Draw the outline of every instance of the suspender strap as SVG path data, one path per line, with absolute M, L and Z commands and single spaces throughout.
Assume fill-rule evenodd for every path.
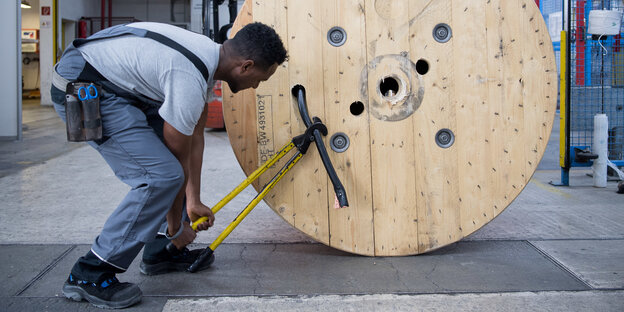
M 96 34 L 92 37 L 85 39 L 78 39 L 74 40 L 73 45 L 77 48 L 84 44 L 92 41 L 117 37 L 124 35 L 131 34 L 138 36 L 152 39 L 179 52 L 187 58 L 200 72 L 205 80 L 208 81 L 209 77 L 209 72 L 207 68 L 200 58 L 183 46 L 171 39 L 158 33 L 147 30 L 124 26 L 125 25 L 119 25 L 105 30 Z
M 196 68 L 200 71 L 203 76 L 204 80 L 208 80 L 209 76 L 209 72 L 204 63 L 194 54 L 183 46 L 167 37 L 157 33 L 151 31 L 147 31 L 145 35 L 146 38 L 150 38 L 175 50 L 176 50 L 182 54 L 190 61 L 194 64 Z

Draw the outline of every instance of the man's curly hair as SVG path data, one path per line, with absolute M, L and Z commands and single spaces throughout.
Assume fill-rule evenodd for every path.
M 287 52 L 278 34 L 270 27 L 259 22 L 255 22 L 247 25 L 240 29 L 233 38 L 229 40 L 235 53 L 247 59 L 251 59 L 262 68 L 267 69 L 274 64 L 282 64 L 287 58 Z

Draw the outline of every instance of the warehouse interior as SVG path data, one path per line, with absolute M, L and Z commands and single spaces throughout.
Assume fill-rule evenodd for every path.
M 139 21 L 160 22 L 174 25 L 200 33 L 204 32 L 201 18 L 205 18 L 208 25 L 206 34 L 210 36 L 219 36 L 219 30 L 231 23 L 230 9 L 240 9 L 243 1 L 220 1 L 216 14 L 212 6 L 214 1 L 190 0 L 27 0 L 17 3 L 5 2 L 3 9 L 5 29 L 16 29 L 19 37 L 8 35 L 16 33 L 6 33 L 5 41 L 7 45 L 14 46 L 20 49 L 11 51 L 21 61 L 18 66 L 12 60 L 5 60 L 7 64 L 11 63 L 12 73 L 18 78 L 16 82 L 11 76 L 4 76 L 11 81 L 10 85 L 20 88 L 18 95 L 12 86 L 4 85 L 16 100 L 2 104 L 3 125 L 0 130 L 0 138 L 4 140 L 21 139 L 23 134 L 21 127 L 23 109 L 52 105 L 49 93 L 41 90 L 49 90 L 51 83 L 51 68 L 61 56 L 66 46 L 77 38 L 83 38 L 109 26 Z M 202 16 L 202 6 L 205 12 Z
M 507 49 L 516 40 L 505 36 L 506 50 L 483 64 L 469 64 L 457 70 L 454 82 L 473 92 L 470 79 L 488 82 L 493 89 L 514 82 L 538 92 L 487 102 L 503 107 L 505 101 L 519 101 L 505 118 L 525 117 L 519 126 L 510 126 L 493 107 L 478 106 L 462 113 L 474 144 L 460 142 L 467 137 L 458 131 L 449 146 L 430 140 L 432 148 L 417 144 L 420 133 L 409 133 L 414 152 L 403 160 L 388 148 L 403 145 L 400 131 L 383 132 L 377 142 L 388 143 L 375 168 L 368 155 L 374 143 L 356 136 L 358 131 L 367 132 L 371 124 L 398 125 L 369 115 L 369 104 L 359 99 L 337 114 L 323 112 L 330 135 L 325 138 L 327 150 L 349 192 L 353 209 L 336 207 L 331 187 L 314 146 L 301 162 L 314 160 L 318 169 L 283 180 L 312 190 L 298 193 L 293 185 L 283 197 L 279 185 L 224 242 L 211 269 L 195 274 L 180 272 L 161 277 L 143 276 L 136 261 L 122 276 L 124 281 L 140 284 L 146 298 L 130 311 L 275 310 L 316 311 L 320 310 L 397 311 L 430 310 L 466 311 L 620 311 L 624 303 L 624 181 L 624 79 L 623 20 L 616 35 L 599 35 L 590 32 L 591 11 L 612 11 L 624 15 L 624 0 L 471 0 L 466 9 L 487 7 L 486 3 L 507 3 L 507 13 L 528 4 L 541 21 L 535 22 L 527 12 L 506 20 L 522 21 L 525 27 L 539 24 L 529 35 L 549 37 L 551 43 L 533 42 L 537 52 L 549 51 L 534 58 L 547 64 L 536 83 L 528 82 L 521 65 L 500 68 L 519 70 L 521 79 L 462 75 L 504 63 L 503 59 L 532 63 L 521 54 L 532 49 Z M 296 60 L 289 59 L 270 81 L 236 99 L 225 84 L 215 92 L 215 120 L 205 126 L 201 194 L 206 203 L 216 204 L 281 146 L 261 147 L 260 129 L 271 122 L 273 141 L 298 135 L 297 94 L 290 98 L 291 76 L 308 82 L 308 105 L 324 102 L 325 108 L 342 101 L 343 93 L 360 94 L 343 86 L 364 76 L 359 67 L 331 66 L 344 55 L 336 53 L 327 28 L 315 29 L 311 13 L 324 12 L 325 22 L 348 11 L 327 9 L 308 0 L 17 0 L 0 2 L 0 26 L 0 41 L 5 47 L 0 63 L 0 187 L 4 203 L 0 208 L 0 260 L 7 264 L 0 268 L 1 311 L 93 310 L 86 302 L 76 304 L 63 297 L 60 286 L 75 259 L 86 252 L 104 222 L 128 190 L 95 150 L 82 142 L 68 142 L 66 126 L 54 110 L 50 94 L 53 67 L 72 40 L 87 37 L 106 27 L 139 21 L 166 23 L 225 41 L 235 15 L 253 6 L 260 17 L 271 20 L 269 11 L 299 10 L 286 26 L 321 36 L 309 45 L 305 36 L 284 36 L 286 43 L 305 42 L 286 49 Z M 192 247 L 208 248 L 256 195 L 266 179 L 246 189 L 218 214 L 214 227 L 197 235 Z M 450 236 L 446 225 L 456 221 L 451 212 L 471 204 L 475 211 L 487 205 L 477 197 L 489 193 L 486 214 L 475 214 L 481 224 L 459 224 L 460 236 Z M 365 245 L 348 239 L 364 232 L 356 220 L 378 220 L 396 218 L 382 231 L 372 232 L 372 252 L 360 252 Z M 463 0 L 354 0 L 371 9 L 398 2 L 425 7 L 432 3 L 439 13 L 442 2 L 458 8 Z M 445 95 L 431 50 L 426 51 L 428 76 L 420 73 L 420 82 L 433 83 L 424 94 Z M 398 208 L 403 215 L 384 215 L 384 203 L 373 202 L 373 192 L 366 193 L 367 183 L 355 179 L 365 175 L 366 168 L 378 190 L 375 196 Z M 442 107 L 412 128 L 455 130 L 440 126 L 447 107 Z M 600 156 L 596 150 L 595 115 L 609 117 Z M 374 250 L 384 234 L 391 243 L 399 241 L 411 249 Z M 594 164 L 607 157 L 605 184 L 597 185 Z M 333 132 L 349 139 L 344 153 L 333 146 Z M 443 154 L 453 143 L 468 150 L 453 159 Z M 322 70 L 305 64 L 300 57 L 321 58 Z M 507 165 L 509 151 L 522 155 L 519 167 Z M 464 165 L 463 179 L 453 180 L 444 174 Z M 317 0 L 343 10 L 349 0 Z M 416 203 L 396 206 L 397 198 L 407 193 Z M 533 115 L 526 99 L 543 98 Z M 416 176 L 415 188 L 407 189 L 402 176 Z M 434 43 L 435 33 L 429 28 L 417 34 Z M 396 223 L 418 223 L 418 229 L 409 233 Z M 440 52 L 440 59 L 459 67 L 462 62 Z M 349 19 L 376 20 L 363 10 Z M 452 45 L 463 32 L 453 23 Z M 359 204 L 372 206 L 366 213 L 352 213 Z M 478 112 L 490 115 L 484 119 L 488 132 L 481 129 Z M 470 152 L 495 164 L 470 161 Z M 467 196 L 444 199 L 461 187 Z M 346 118 L 356 134 L 339 128 Z M 348 45 L 359 35 L 347 27 Z M 430 246 L 418 249 L 413 234 Z M 429 228 L 423 225 L 431 215 L 439 216 Z M 364 170 L 354 164 L 357 157 L 366 160 Z M 489 36 L 486 45 L 498 47 L 498 41 Z M 229 98 L 231 107 L 222 111 L 223 99 Z M 464 108 L 461 94 L 452 103 Z M 486 47 L 473 45 L 465 51 L 479 51 Z M 268 114 L 266 124 L 259 122 L 261 112 Z M 489 145 L 506 146 L 494 154 Z M 417 161 L 428 165 L 411 172 Z M 419 183 L 430 191 L 414 192 Z M 514 173 L 520 182 L 506 183 Z M 475 182 L 471 188 L 451 185 Z M 325 81 L 335 71 L 337 77 L 352 76 Z M 400 80 L 388 89 L 404 87 Z M 276 17 L 274 28 L 285 27 Z M 405 168 L 393 165 L 407 159 Z M 425 154 L 438 156 L 422 162 Z M 492 88 L 483 92 L 490 101 Z M 274 165 L 268 172 L 278 172 L 280 166 Z M 524 139 L 517 135 L 535 130 Z M 324 214 L 314 216 L 316 205 Z M 513 192 L 495 194 L 506 187 Z M 426 213 L 414 214 L 417 206 Z M 393 166 L 399 173 L 387 174 Z

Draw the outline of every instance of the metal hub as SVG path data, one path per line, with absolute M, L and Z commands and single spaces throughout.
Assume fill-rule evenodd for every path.
M 437 132 L 435 139 L 439 147 L 446 148 L 448 148 L 453 145 L 454 141 L 454 134 L 451 130 L 447 129 L 442 129 Z
M 336 152 L 341 153 L 347 150 L 350 144 L 349 138 L 348 137 L 345 133 L 339 132 L 334 134 L 333 134 L 331 138 L 330 139 L 330 147 Z
M 433 32 L 433 36 L 435 40 L 441 43 L 444 43 L 449 41 L 452 36 L 452 31 L 449 25 L 442 23 L 435 26 Z
M 332 27 L 328 32 L 327 34 L 327 38 L 330 44 L 334 46 L 338 47 L 342 45 L 346 42 L 347 35 L 344 29 L 340 27 L 336 26 L 337 27 Z

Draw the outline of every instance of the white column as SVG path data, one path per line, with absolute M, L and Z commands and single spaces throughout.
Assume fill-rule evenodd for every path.
M 202 0 L 191 0 L 191 12 L 190 17 L 191 19 L 190 28 L 189 30 L 199 33 L 202 33 Z
M 41 105 L 52 105 L 52 102 L 50 94 L 50 90 L 52 78 L 52 73 L 53 67 L 56 62 L 54 58 L 54 46 L 53 42 L 55 37 L 53 31 L 53 13 L 54 9 L 52 0 L 40 0 L 40 81 Z M 42 15 L 43 7 L 49 7 L 50 11 L 49 15 Z
M 1 94 L 0 101 L 0 139 L 7 140 L 21 139 L 21 49 L 21 10 L 19 1 L 14 0 L 12 1 L 0 1 L 0 38 L 0 43 L 3 47 L 2 57 L 0 59 L 0 94 Z
M 608 152 L 608 118 L 606 114 L 596 114 L 594 117 L 594 125 L 592 147 L 592 152 L 598 155 L 599 157 L 593 161 L 592 169 L 593 173 L 593 179 L 594 187 L 599 187 L 603 188 L 607 186 L 607 174 Z

